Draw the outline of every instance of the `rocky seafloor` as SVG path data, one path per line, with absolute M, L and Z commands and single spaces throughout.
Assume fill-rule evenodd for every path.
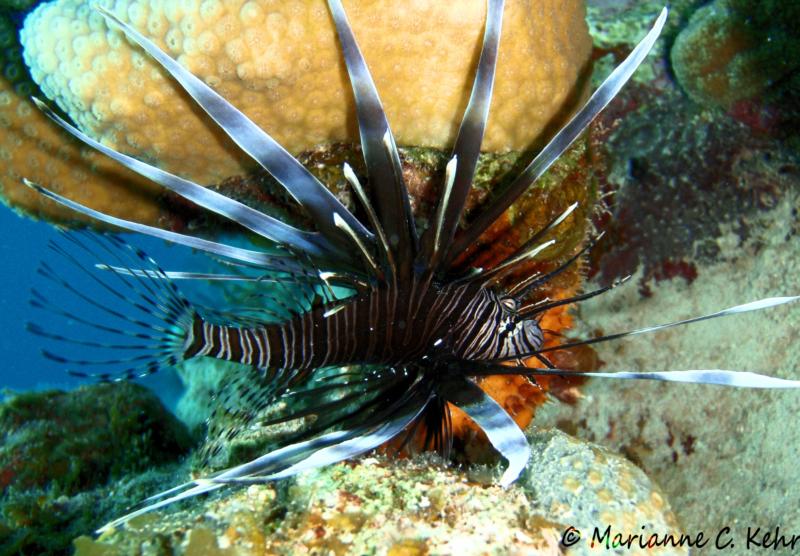
M 371 457 L 309 473 L 276 484 L 235 490 L 143 516 L 121 529 L 92 537 L 92 531 L 143 497 L 176 484 L 190 468 L 190 433 L 164 416 L 158 402 L 140 391 L 125 393 L 126 402 L 138 401 L 132 422 L 109 410 L 106 420 L 81 422 L 81 411 L 62 410 L 52 419 L 11 411 L 26 399 L 42 405 L 84 403 L 60 394 L 13 400 L 5 404 L 0 457 L 0 552 L 11 554 L 75 553 L 83 555 L 172 554 L 585 554 L 593 529 L 714 536 L 722 530 L 743 552 L 748 529 L 790 535 L 800 532 L 800 468 L 795 463 L 800 430 L 795 424 L 800 398 L 794 391 L 731 390 L 709 386 L 594 380 L 582 386 L 576 404 L 551 403 L 541 409 L 528 433 L 533 457 L 523 479 L 506 491 L 494 485 L 500 467 L 449 468 L 430 456 L 401 460 Z M 772 13 L 795 3 L 718 0 L 674 2 L 669 26 L 655 56 L 596 125 L 606 169 L 607 212 L 596 222 L 609 236 L 592 257 L 591 278 L 600 285 L 632 273 L 630 285 L 580 306 L 578 334 L 601 334 L 689 317 L 764 297 L 800 293 L 798 107 L 797 40 Z M 740 369 L 796 379 L 800 370 L 800 312 L 793 305 L 761 313 L 731 317 L 596 346 L 604 370 Z M 598 75 L 628 50 L 661 6 L 658 2 L 590 1 Z M 96 452 L 109 439 L 88 433 L 114 422 L 116 449 Z M 583 533 L 570 548 L 561 542 L 569 526 Z M 105 399 L 94 390 L 126 387 L 94 386 L 71 395 Z M 68 466 L 48 465 L 53 453 L 63 454 Z M 701 51 L 710 53 L 705 64 L 692 55 Z M 635 548 L 617 547 L 618 554 L 637 554 Z
M 678 27 L 665 38 L 670 56 L 649 84 L 640 81 L 622 93 L 619 120 L 607 113 L 608 190 L 613 199 L 603 224 L 613 240 L 595 256 L 594 281 L 605 285 L 612 278 L 632 273 L 635 285 L 581 304 L 579 334 L 592 335 L 632 329 L 709 313 L 757 299 L 800 293 L 800 219 L 800 151 L 798 147 L 798 102 L 800 75 L 795 57 L 800 41 L 770 14 L 782 9 L 799 10 L 799 3 L 718 1 L 677 6 Z M 716 534 L 728 526 L 739 550 L 766 548 L 784 551 L 800 529 L 800 478 L 796 460 L 800 431 L 795 422 L 800 400 L 795 391 L 760 391 L 646 382 L 592 381 L 582 389 L 582 398 L 573 406 L 550 404 L 537 415 L 537 425 L 557 427 L 625 454 L 663 487 L 685 532 Z M 796 379 L 800 373 L 799 312 L 795 305 L 757 313 L 730 317 L 595 346 L 606 370 L 737 369 Z M 772 51 L 775 42 L 781 43 L 781 52 Z M 656 4 L 636 2 L 638 9 Z

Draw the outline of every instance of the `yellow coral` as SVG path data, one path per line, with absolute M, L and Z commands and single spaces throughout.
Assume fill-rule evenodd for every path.
M 155 188 L 110 160 L 79 143 L 53 125 L 27 98 L 36 90 L 28 79 L 18 53 L 14 48 L 16 30 L 7 18 L 0 16 L 0 61 L 3 71 L 0 81 L 0 191 L 6 202 L 29 213 L 54 220 L 75 219 L 73 212 L 43 199 L 21 183 L 22 176 L 39 182 L 56 191 L 65 192 L 70 198 L 105 212 L 152 224 L 158 220 L 159 211 L 152 199 Z
M 129 1 L 103 2 L 121 18 L 133 24 L 239 108 L 293 153 L 329 141 L 357 140 L 353 101 L 330 16 L 323 0 L 241 0 Z M 32 76 L 46 95 L 57 102 L 84 130 L 117 149 L 157 162 L 164 168 L 205 184 L 241 173 L 249 163 L 220 131 L 209 125 L 184 93 L 140 50 L 130 45 L 118 31 L 110 31 L 85 0 L 59 0 L 39 6 L 27 19 L 21 35 Z M 486 0 L 466 0 L 455 7 L 449 2 L 394 0 L 347 1 L 345 6 L 400 144 L 444 147 L 451 144 L 467 100 L 482 34 Z M 564 110 L 589 55 L 590 43 L 581 0 L 511 0 L 506 3 L 495 91 L 484 149 L 496 151 L 525 148 Z

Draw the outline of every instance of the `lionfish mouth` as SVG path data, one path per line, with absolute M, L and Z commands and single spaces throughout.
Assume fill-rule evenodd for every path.
M 118 322 L 113 327 L 90 322 L 62 310 L 35 291 L 33 304 L 133 342 L 122 346 L 72 339 L 33 325 L 32 331 L 46 338 L 87 346 L 141 350 L 141 355 L 115 360 L 73 360 L 47 352 L 48 357 L 70 365 L 99 365 L 120 370 L 93 375 L 79 370 L 72 373 L 109 380 L 127 380 L 194 357 L 213 357 L 245 364 L 247 420 L 280 400 L 286 410 L 261 422 L 276 425 L 314 414 L 316 419 L 277 448 L 252 461 L 179 486 L 145 500 L 142 507 L 106 525 L 105 530 L 156 508 L 228 485 L 267 482 L 363 454 L 399 437 L 403 445 L 417 438 L 421 422 L 426 430 L 422 444 L 448 452 L 451 436 L 448 403 L 459 408 L 475 421 L 508 464 L 499 483 L 508 487 L 526 467 L 530 453 L 525 435 L 501 406 L 478 387 L 473 378 L 499 374 L 575 376 L 654 380 L 760 388 L 798 388 L 800 382 L 731 370 L 685 370 L 665 372 L 580 372 L 557 368 L 546 358 L 549 351 L 608 341 L 699 321 L 795 302 L 799 296 L 767 298 L 695 318 L 544 348 L 537 319 L 547 310 L 593 297 L 623 283 L 544 305 L 518 309 L 525 294 L 580 258 L 585 249 L 548 276 L 523 280 L 508 292 L 498 291 L 497 280 L 553 243 L 542 238 L 567 218 L 575 204 L 532 236 L 531 240 L 492 269 L 480 269 L 465 276 L 456 274 L 453 259 L 467 248 L 553 164 L 618 93 L 653 47 L 667 19 L 665 7 L 649 32 L 530 164 L 463 229 L 459 226 L 472 183 L 489 112 L 504 5 L 503 0 L 488 0 L 483 43 L 470 97 L 445 173 L 445 182 L 431 226 L 421 234 L 416 228 L 395 142 L 377 92 L 340 0 L 328 0 L 355 98 L 362 150 L 373 197 L 369 196 L 349 165 L 343 171 L 369 220 L 364 224 L 297 160 L 241 112 L 136 30 L 102 7 L 96 7 L 110 26 L 116 27 L 157 61 L 243 151 L 265 169 L 313 219 L 317 231 L 301 230 L 214 191 L 109 148 L 83 133 L 37 99 L 32 99 L 43 112 L 70 134 L 131 170 L 203 208 L 235 222 L 279 247 L 271 252 L 254 250 L 132 222 L 93 210 L 28 180 L 24 183 L 54 201 L 105 224 L 183 245 L 261 272 L 261 277 L 164 271 L 148 256 L 114 236 L 88 236 L 93 246 L 71 234 L 69 240 L 90 254 L 103 250 L 115 261 L 88 269 L 102 293 L 127 305 L 119 311 L 76 289 L 45 264 L 42 272 L 84 302 L 102 310 Z M 278 298 L 258 316 L 216 313 L 190 304 L 173 284 L 179 280 L 263 281 L 289 282 L 303 299 L 293 307 Z M 539 369 L 512 364 L 532 355 L 545 365 Z M 80 264 L 67 249 L 56 248 L 66 259 Z M 332 285 L 349 291 L 345 296 L 333 292 Z

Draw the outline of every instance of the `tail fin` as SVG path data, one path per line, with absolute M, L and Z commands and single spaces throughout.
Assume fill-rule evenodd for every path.
M 42 262 L 38 274 L 49 282 L 46 288 L 32 288 L 30 302 L 33 307 L 47 311 L 46 325 L 28 323 L 28 329 L 38 336 L 58 344 L 58 353 L 43 348 L 43 354 L 49 359 L 68 366 L 67 372 L 71 375 L 109 381 L 127 380 L 152 374 L 161 368 L 173 366 L 182 360 L 196 316 L 195 310 L 155 261 L 140 249 L 130 245 L 117 236 L 82 231 L 63 233 L 64 242 L 51 242 L 49 247 L 57 256 Z M 88 350 L 92 357 L 85 357 Z

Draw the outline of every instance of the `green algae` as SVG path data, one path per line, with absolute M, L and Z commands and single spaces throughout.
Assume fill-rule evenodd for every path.
M 184 426 L 162 406 L 157 397 L 144 387 L 130 383 L 89 385 L 70 392 L 53 391 L 24 393 L 10 396 L 0 407 L 0 480 L 4 489 L 0 498 L 0 553 L 19 554 L 66 554 L 72 539 L 95 528 L 124 510 L 126 506 L 171 483 L 172 470 L 158 471 L 159 467 L 183 457 L 192 446 L 192 440 Z
M 625 4 L 617 9 L 592 5 L 587 6 L 587 21 L 596 52 L 602 54 L 595 62 L 592 78 L 593 88 L 599 86 L 634 45 L 644 37 L 653 25 L 655 19 L 666 3 L 660 0 L 645 0 Z M 661 35 L 655 45 L 653 51 L 632 76 L 631 82 L 642 84 L 651 84 L 660 71 L 656 66 L 662 63 L 663 57 L 659 54 L 668 51 L 674 41 L 675 37 L 685 24 L 688 17 L 704 0 L 676 0 L 669 3 L 670 13 Z
M 32 8 L 42 0 L 2 0 L 0 3 L 0 9 L 6 9 L 16 11 L 24 11 Z
M 4 441 L 0 452 L 0 474 L 4 485 L 22 489 L 48 486 L 66 494 L 73 494 L 103 483 L 112 477 L 143 470 L 171 461 L 187 452 L 193 442 L 184 426 L 167 411 L 153 393 L 141 386 L 129 383 L 86 386 L 71 392 L 53 391 L 18 394 L 0 406 L 0 432 Z

